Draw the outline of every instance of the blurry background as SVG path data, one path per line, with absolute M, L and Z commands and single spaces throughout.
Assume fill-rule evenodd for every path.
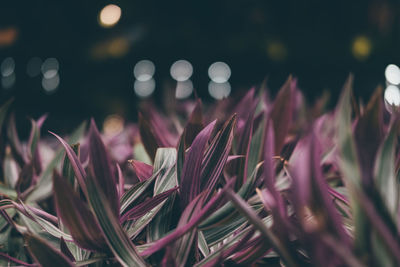
M 110 1 L 52 1 L 48 0 L 26 1 L 0 1 L 0 55 L 1 73 L 0 102 L 15 96 L 14 109 L 19 117 L 37 117 L 46 112 L 50 114 L 46 127 L 58 131 L 69 131 L 83 119 L 93 116 L 100 120 L 111 114 L 118 114 L 129 119 L 135 119 L 139 102 L 143 99 L 153 99 L 158 103 L 165 99 L 193 97 L 193 86 L 203 101 L 214 101 L 229 94 L 239 94 L 254 85 L 260 85 L 267 77 L 267 84 L 274 95 L 290 73 L 299 78 L 299 86 L 311 102 L 325 90 L 330 92 L 334 102 L 349 72 L 355 73 L 355 92 L 359 96 L 367 99 L 376 86 L 400 83 L 400 71 L 397 66 L 400 62 L 400 1 L 379 0 L 339 1 L 268 1 L 260 0 L 236 1 L 228 0 L 176 1 L 132 0 Z

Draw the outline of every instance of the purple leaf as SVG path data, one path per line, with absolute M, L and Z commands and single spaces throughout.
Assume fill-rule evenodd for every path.
M 321 161 L 321 148 L 314 134 L 311 133 L 298 143 L 292 159 L 293 161 L 290 166 L 289 170 L 293 181 L 292 188 L 293 197 L 292 201 L 298 215 L 303 228 L 306 233 L 329 233 L 341 240 L 343 245 L 350 246 L 350 239 L 344 228 L 339 214 L 333 204 L 328 188 L 329 187 L 324 178 L 322 173 L 320 159 Z M 331 252 L 323 250 L 318 244 L 321 241 L 315 240 L 314 245 L 314 253 L 319 253 L 314 255 L 317 259 L 321 259 L 322 255 L 328 256 Z M 311 234 L 307 238 L 314 238 Z M 310 215 L 312 219 L 307 219 Z
M 176 187 L 161 193 L 155 196 L 150 199 L 146 200 L 139 204 L 135 206 L 131 209 L 125 212 L 119 221 L 123 222 L 127 220 L 133 220 L 137 219 L 141 217 L 151 210 L 166 199 L 174 192 L 176 191 L 178 187 Z
M 362 184 L 367 188 L 372 186 L 373 182 L 373 167 L 378 149 L 384 137 L 383 110 L 382 88 L 379 86 L 371 98 L 364 112 L 358 120 L 354 132 L 354 138 L 356 145 L 362 177 Z
M 195 106 L 185 127 L 185 148 L 190 147 L 193 141 L 197 135 L 203 128 L 202 106 L 200 99 L 198 99 Z
M 154 160 L 156 154 L 157 148 L 161 147 L 162 146 L 162 142 L 156 137 L 150 125 L 143 117 L 141 113 L 139 113 L 139 131 L 141 139 L 142 142 L 147 153 L 152 161 Z
M 95 218 L 86 203 L 81 200 L 78 195 L 64 179 L 55 172 L 53 179 L 54 195 L 57 212 L 58 215 L 67 228 L 77 244 L 81 247 L 89 250 L 104 251 L 107 246 Z
M 58 251 L 49 244 L 44 240 L 31 234 L 25 234 L 24 237 L 27 243 L 27 249 L 38 264 L 43 267 L 51 267 L 55 266 L 60 267 L 72 267 L 75 265 L 64 255 Z
M 205 154 L 204 159 L 202 166 L 201 177 L 201 190 L 209 189 L 211 194 L 216 186 L 227 161 L 229 153 L 230 153 L 234 134 L 233 129 L 235 128 L 236 120 L 236 115 L 233 115 L 230 120 L 226 122 L 221 131 L 218 132 L 218 133 L 211 143 Z
M 141 253 L 142 256 L 148 256 L 164 248 L 181 237 L 186 233 L 191 230 L 195 227 L 202 221 L 210 215 L 221 205 L 224 198 L 224 191 L 232 185 L 232 181 L 226 185 L 223 189 L 211 198 L 201 209 L 198 213 L 194 214 L 191 219 L 187 223 L 180 226 L 176 228 L 173 232 L 166 236 L 153 243 L 153 245 Z M 186 208 L 188 210 L 192 210 L 198 203 L 203 201 L 205 196 L 204 191 L 194 199 L 189 204 Z
M 293 111 L 293 100 L 294 88 L 291 76 L 286 82 L 280 90 L 275 100 L 271 113 L 271 117 L 274 125 L 275 147 L 275 155 L 279 155 L 282 149 L 291 124 Z
M 244 125 L 243 124 L 243 129 L 240 134 L 238 140 L 237 155 L 245 155 L 245 159 L 243 163 L 243 161 L 238 161 L 244 164 L 238 164 L 236 168 L 236 172 L 237 176 L 235 187 L 237 191 L 244 183 L 247 179 L 247 172 L 248 162 L 250 147 L 253 131 L 254 116 L 258 101 L 253 101 L 249 107 L 247 107 L 249 112 Z
M 201 165 L 203 158 L 205 148 L 212 132 L 214 128 L 216 121 L 214 121 L 206 126 L 196 137 L 190 149 L 185 158 L 182 171 L 181 182 L 181 186 L 180 191 L 182 199 L 182 207 L 186 207 L 200 192 L 201 188 L 200 173 L 201 175 Z
M 16 258 L 10 256 L 5 253 L 4 253 L 0 251 L 0 258 L 2 258 L 6 260 L 6 261 L 13 262 L 19 265 L 24 266 L 31 267 L 35 267 L 39 266 L 37 264 L 33 264 L 27 263 Z
M 112 208 L 108 199 L 104 194 L 103 190 L 98 183 L 97 179 L 92 178 L 93 174 L 90 170 L 87 181 L 88 195 L 88 199 L 104 237 L 109 247 L 116 258 L 123 266 L 146 266 L 143 258 L 139 256 L 136 247 L 129 238 L 127 234 L 122 227 L 117 216 Z
M 129 164 L 130 162 L 132 166 L 136 175 L 140 182 L 144 181 L 151 177 L 151 176 L 153 172 L 153 166 L 136 160 L 129 160 Z
M 87 197 L 87 192 L 85 180 L 86 176 L 86 173 L 79 160 L 77 156 L 73 150 L 68 143 L 64 141 L 61 137 L 52 132 L 49 132 L 52 134 L 60 141 L 66 151 L 66 155 L 67 155 L 70 161 L 70 163 L 75 173 L 75 175 L 81 188 Z
M 104 194 L 107 198 L 109 202 L 112 209 L 117 217 L 119 216 L 119 200 L 117 192 L 117 182 L 112 169 L 111 161 L 105 147 L 98 130 L 93 119 L 92 118 L 89 133 L 89 145 L 90 167 L 93 171 L 94 177 L 93 177 L 99 185 Z
M 282 242 L 270 229 L 266 227 L 262 220 L 258 217 L 256 213 L 239 195 L 235 193 L 230 189 L 227 189 L 224 193 L 240 213 L 244 215 L 255 228 L 255 229 L 259 230 L 262 235 L 269 241 L 276 251 L 289 266 L 295 266 L 293 259 Z

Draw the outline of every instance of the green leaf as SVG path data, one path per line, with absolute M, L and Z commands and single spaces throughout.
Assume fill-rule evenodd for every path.
M 204 257 L 206 257 L 210 254 L 210 250 L 208 246 L 207 242 L 202 231 L 198 231 L 198 247 Z
M 151 241 L 157 240 L 161 238 L 166 235 L 169 231 L 172 223 L 172 215 L 173 207 L 175 199 L 176 192 L 174 192 L 167 200 L 162 203 L 160 209 L 157 214 L 153 220 L 149 225 L 148 239 Z M 154 188 L 154 195 L 157 195 L 170 189 L 178 185 L 177 180 L 176 164 L 172 163 L 173 164 L 165 175 L 163 176 L 160 175 L 156 180 Z M 174 159 L 176 156 L 176 150 L 171 148 L 171 153 L 173 149 Z
M 173 148 L 161 148 L 157 150 L 153 171 L 153 175 L 148 179 L 142 182 L 137 183 L 134 185 L 127 191 L 123 194 L 120 200 L 120 212 L 121 214 L 140 196 L 157 177 L 163 176 L 166 171 L 174 164 L 176 157 L 176 150 Z
M 120 224 L 118 219 L 115 215 L 102 191 L 96 181 L 90 176 L 93 174 L 89 174 L 87 178 L 87 187 L 89 199 L 89 202 L 95 214 L 100 227 L 109 246 L 114 255 L 122 266 L 146 266 L 146 264 L 140 255 L 138 255 L 136 248 L 129 238 Z
M 277 251 L 288 266 L 298 266 L 291 257 L 289 253 L 282 243 L 272 231 L 267 227 L 265 225 L 261 219 L 257 215 L 253 209 L 237 194 L 230 189 L 226 191 L 227 198 L 228 197 L 239 212 L 248 219 L 249 223 L 251 223 L 254 227 L 256 229 L 265 237 L 265 241 L 271 243 L 276 251 Z
M 74 171 L 72 165 L 71 165 L 68 157 L 66 156 L 65 156 L 63 164 L 62 173 L 62 177 L 63 177 L 68 181 L 70 185 L 74 188 L 75 182 L 75 176 Z M 78 157 L 79 159 L 79 152 L 80 144 L 79 143 L 71 145 L 71 147 L 75 153 Z
M 171 215 L 168 213 L 170 206 L 167 206 L 164 211 L 163 206 L 170 201 L 171 197 L 170 196 L 168 199 L 159 204 L 132 224 L 127 224 L 126 230 L 129 237 L 132 239 L 138 235 L 146 226 L 149 226 L 149 241 L 156 240 L 160 235 L 164 235 L 168 231 L 170 222 L 168 218 Z M 153 170 L 153 176 L 147 180 L 153 180 L 155 177 L 154 192 L 154 196 L 173 188 L 177 186 L 175 165 L 176 155 L 176 148 L 158 148 L 156 154 Z
M 225 221 L 226 218 L 232 216 L 237 211 L 230 201 L 220 208 L 199 225 L 199 229 L 207 229 L 215 225 L 221 225 L 221 223 Z M 255 188 L 255 184 L 257 179 L 262 173 L 262 163 L 259 163 L 256 167 L 252 175 L 247 179 L 245 183 L 238 192 L 238 194 L 241 198 L 246 199 L 254 192 Z
M 248 155 L 247 177 L 250 177 L 256 167 L 256 166 L 261 160 L 262 153 L 263 149 L 264 136 L 265 126 L 265 120 L 262 120 L 254 134 L 251 140 L 250 147 Z
M 386 138 L 380 148 L 376 156 L 375 169 L 375 178 L 377 187 L 384 201 L 394 220 L 397 220 L 398 214 L 399 192 L 399 183 L 396 177 L 395 170 L 395 152 L 397 135 L 399 127 L 400 121 L 398 118 L 392 125 L 390 130 Z
M 41 200 L 45 199 L 51 195 L 53 186 L 52 181 L 52 177 L 54 169 L 58 167 L 62 160 L 64 153 L 64 149 L 60 148 L 56 153 L 54 157 L 40 176 L 37 184 L 34 189 L 29 195 L 26 200 L 26 202 L 37 202 Z M 84 122 L 69 136 L 68 143 L 71 144 L 76 143 L 82 136 L 86 128 L 86 122 Z

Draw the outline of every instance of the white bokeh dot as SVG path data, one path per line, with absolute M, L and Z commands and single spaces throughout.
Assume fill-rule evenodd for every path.
M 170 73 L 173 79 L 174 79 L 177 81 L 183 81 L 187 80 L 192 76 L 193 72 L 193 68 L 190 62 L 189 62 L 185 60 L 179 60 L 175 62 L 174 62 L 171 67 L 170 69 Z

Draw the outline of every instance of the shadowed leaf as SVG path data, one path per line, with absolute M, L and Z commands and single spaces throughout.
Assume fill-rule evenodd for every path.
M 25 234 L 24 237 L 27 243 L 27 248 L 30 253 L 37 263 L 44 267 L 51 267 L 55 266 L 60 267 L 71 267 L 75 265 L 64 255 L 55 249 L 43 239 L 30 234 Z
M 89 133 L 89 143 L 90 167 L 93 172 L 93 179 L 96 179 L 96 182 L 100 187 L 107 199 L 112 209 L 117 217 L 119 216 L 119 201 L 117 190 L 117 183 L 108 153 L 93 119 L 92 118 Z
M 53 181 L 55 202 L 58 216 L 59 216 L 64 224 L 68 229 L 77 244 L 83 248 L 91 250 L 104 251 L 106 247 L 106 244 L 95 218 L 86 203 L 81 200 L 79 196 L 65 180 L 55 172 Z
M 289 131 L 290 126 L 292 118 L 293 110 L 293 94 L 292 79 L 290 76 L 280 90 L 275 100 L 271 113 L 271 117 L 274 125 L 275 147 L 275 155 L 279 155 L 282 149 L 285 142 L 285 139 Z

